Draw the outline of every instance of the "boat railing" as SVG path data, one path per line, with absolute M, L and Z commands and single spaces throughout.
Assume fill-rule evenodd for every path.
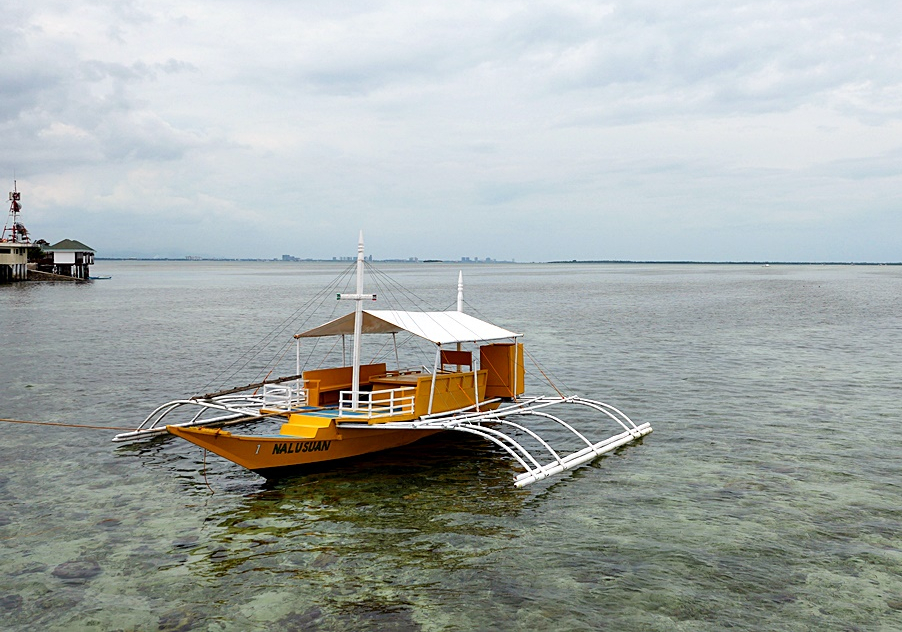
M 301 382 L 274 384 L 265 384 L 263 391 L 263 408 L 269 410 L 292 410 L 306 403 L 306 385 L 302 380 Z
M 412 387 L 400 387 L 402 388 L 371 391 L 357 391 L 357 407 L 354 407 L 354 391 L 341 391 L 339 402 L 339 417 L 370 418 L 376 418 L 407 414 L 413 414 L 415 409 L 415 395 L 416 389 Z

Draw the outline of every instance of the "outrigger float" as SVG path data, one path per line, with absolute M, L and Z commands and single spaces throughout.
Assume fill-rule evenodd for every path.
M 474 317 L 463 312 L 462 275 L 458 279 L 457 311 L 364 310 L 363 302 L 376 300 L 376 294 L 364 294 L 364 250 L 361 232 L 356 261 L 356 293 L 338 293 L 338 299 L 355 301 L 355 311 L 293 336 L 297 349 L 297 374 L 168 402 L 155 409 L 134 431 L 117 434 L 112 441 L 128 441 L 168 433 L 184 439 L 268 478 L 413 443 L 431 435 L 452 431 L 476 435 L 502 448 L 524 471 L 514 477 L 514 486 L 521 487 L 576 467 L 653 432 L 649 423 L 636 424 L 619 409 L 602 402 L 559 392 L 552 396 L 526 396 L 523 336 Z M 300 341 L 339 336 L 343 344 L 349 335 L 353 342 L 352 364 L 300 371 Z M 429 343 L 435 347 L 433 367 L 401 368 L 396 335 L 405 334 Z M 390 371 L 385 363 L 361 364 L 361 339 L 368 336 L 391 335 L 397 367 Z M 603 439 L 590 439 L 574 420 L 565 421 L 554 411 L 567 406 L 583 422 L 588 411 L 595 425 L 599 418 L 613 426 L 615 433 Z M 227 426 L 271 419 L 284 419 L 278 434 L 244 435 L 222 429 Z M 186 420 L 170 423 L 172 413 L 188 411 Z M 464 345 L 475 345 L 476 353 L 463 349 Z

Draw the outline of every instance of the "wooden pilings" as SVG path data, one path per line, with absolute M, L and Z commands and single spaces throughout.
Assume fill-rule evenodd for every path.
M 0 265 L 0 283 L 7 283 L 27 280 L 27 265 L 23 263 L 21 264 L 4 264 Z

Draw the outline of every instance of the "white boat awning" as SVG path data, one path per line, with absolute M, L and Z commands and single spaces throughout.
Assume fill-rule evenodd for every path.
M 435 312 L 415 312 L 391 310 L 363 310 L 362 333 L 366 334 L 407 332 L 438 345 L 462 342 L 481 342 L 515 338 L 523 336 L 463 313 L 455 311 Z M 354 313 L 350 313 L 313 329 L 300 333 L 298 337 L 318 337 L 354 334 Z

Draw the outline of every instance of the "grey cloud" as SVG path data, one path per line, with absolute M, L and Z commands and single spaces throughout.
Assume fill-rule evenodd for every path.
M 185 72 L 197 72 L 198 70 L 197 66 L 188 62 L 171 58 L 165 62 L 156 66 L 163 72 L 169 74 L 175 74 Z
M 156 205 L 219 218 L 222 254 L 253 256 L 285 251 L 316 227 L 319 255 L 335 254 L 329 235 L 378 217 L 378 230 L 391 221 L 404 226 L 396 247 L 415 242 L 420 250 L 472 255 L 474 224 L 488 245 L 514 223 L 537 257 L 593 257 L 593 234 L 617 235 L 618 257 L 655 258 L 656 249 L 676 259 L 682 247 L 695 259 L 706 244 L 727 243 L 742 258 L 754 258 L 737 226 L 752 217 L 762 228 L 757 247 L 789 225 L 806 226 L 823 216 L 842 218 L 855 207 L 867 218 L 898 200 L 902 82 L 902 43 L 896 33 L 898 4 L 869 0 L 860 3 L 645 0 L 606 4 L 589 1 L 446 3 L 231 1 L 89 3 L 36 0 L 6 7 L 22 26 L 0 28 L 0 131 L 17 152 L 0 158 L 0 167 L 48 180 L 75 170 L 115 191 L 108 199 L 85 201 L 94 208 L 115 208 L 125 217 L 140 215 L 152 183 L 167 179 Z M 253 208 L 261 225 L 279 227 L 255 244 L 227 226 L 245 211 Z M 433 243 L 435 217 L 459 220 Z M 185 224 L 185 244 L 197 238 L 197 226 Z M 95 244 L 116 243 L 123 237 L 111 232 Z
M 133 113 L 124 117 L 112 117 L 101 127 L 96 130 L 97 137 L 102 141 L 105 155 L 108 160 L 138 160 L 171 161 L 184 157 L 186 151 L 201 144 L 200 140 L 188 133 L 177 130 L 156 116 L 142 113 Z
M 149 80 L 154 78 L 154 70 L 144 62 L 138 61 L 128 64 L 105 62 L 97 60 L 87 60 L 79 63 L 79 69 L 82 79 L 91 82 L 97 82 L 109 78 L 123 82 Z
M 902 147 L 893 151 L 878 155 L 859 158 L 838 160 L 819 165 L 811 170 L 812 174 L 819 177 L 837 178 L 853 180 L 876 180 L 902 178 Z M 896 196 L 902 198 L 902 191 Z
M 866 12 L 850 14 L 834 11 L 812 14 L 810 5 L 798 10 L 794 5 L 759 4 L 737 7 L 729 3 L 696 2 L 671 5 L 620 4 L 606 19 L 599 22 L 594 33 L 579 32 L 583 39 L 572 42 L 546 70 L 550 85 L 556 90 L 600 91 L 599 115 L 637 120 L 662 114 L 730 115 L 743 112 L 785 111 L 813 99 L 837 98 L 837 92 L 850 82 L 870 81 L 876 93 L 882 85 L 899 85 L 894 73 L 886 73 L 887 65 L 873 63 L 874 56 L 901 51 L 898 39 L 879 16 Z M 581 65 L 569 66 L 565 62 L 579 51 L 586 57 Z M 633 93 L 642 96 L 631 103 Z M 864 116 L 869 106 L 861 103 Z M 616 98 L 621 91 L 627 99 Z M 649 107 L 637 107 L 639 101 Z

